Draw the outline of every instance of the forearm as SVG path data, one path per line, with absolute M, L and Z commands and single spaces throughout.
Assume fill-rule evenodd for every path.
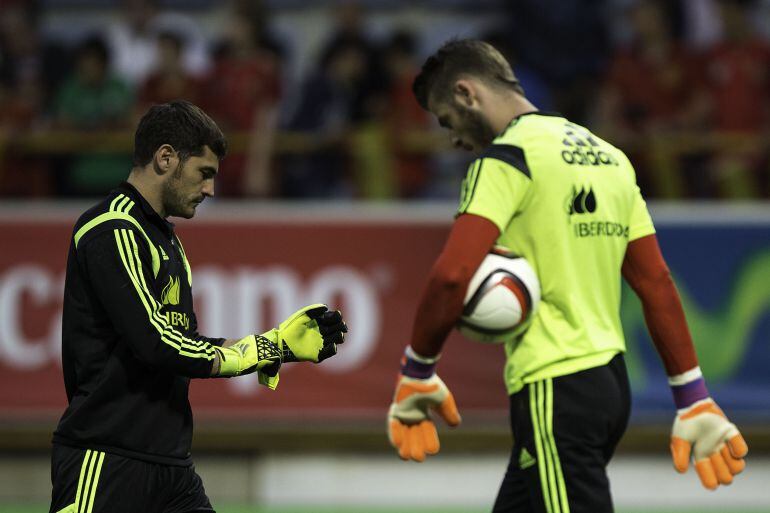
M 417 354 L 427 357 L 434 357 L 440 353 L 446 338 L 462 313 L 463 299 L 470 277 L 465 278 L 464 274 L 458 273 L 457 279 L 447 278 L 434 270 L 424 292 L 416 313 L 416 320 L 413 327 L 411 346 Z
M 697 358 L 679 295 L 661 253 L 655 236 L 652 235 L 632 242 L 629 246 L 622 268 L 623 276 L 639 297 L 642 303 L 647 328 L 669 376 L 677 376 L 698 366 Z
M 645 320 L 649 333 L 666 370 L 668 376 L 677 376 L 698 366 L 698 362 L 690 332 L 688 328 L 679 296 L 672 279 L 668 276 L 642 299 Z
M 446 244 L 430 275 L 429 280 L 418 307 L 412 333 L 411 346 L 416 353 L 425 357 L 435 357 L 440 353 L 446 338 L 462 314 L 464 297 L 471 277 L 491 248 L 499 235 L 499 230 L 490 220 L 474 215 L 462 215 L 455 221 Z

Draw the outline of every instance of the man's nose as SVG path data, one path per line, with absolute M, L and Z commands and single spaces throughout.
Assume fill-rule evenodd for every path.
M 204 196 L 213 197 L 215 194 L 215 190 L 214 181 L 212 180 L 209 180 L 205 181 L 203 186 L 202 193 Z

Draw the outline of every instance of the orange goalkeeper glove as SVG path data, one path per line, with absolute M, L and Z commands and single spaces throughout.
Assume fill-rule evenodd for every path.
M 459 426 L 461 419 L 453 395 L 434 371 L 437 358 L 430 359 L 418 356 L 408 346 L 388 416 L 388 434 L 390 442 L 397 450 L 400 457 L 404 460 L 424 461 L 425 457 L 439 452 L 440 445 L 437 430 L 429 412 L 434 409 L 450 427 Z
M 683 473 L 687 471 L 691 457 L 694 459 L 696 471 L 704 487 L 712 490 L 717 488 L 719 484 L 728 485 L 732 483 L 733 477 L 745 469 L 744 457 L 749 453 L 747 444 L 737 427 L 728 420 L 723 412 L 709 396 L 698 367 L 684 374 L 670 379 L 678 412 L 673 425 L 670 445 L 674 466 L 678 472 Z M 677 378 L 685 383 L 677 384 Z

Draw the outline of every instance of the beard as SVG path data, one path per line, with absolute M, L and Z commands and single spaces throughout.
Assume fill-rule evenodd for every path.
M 470 109 L 462 105 L 457 105 L 457 109 L 462 119 L 465 134 L 476 151 L 480 151 L 491 144 L 497 135 L 490 123 L 481 113 Z
M 183 217 L 188 219 L 194 217 L 195 209 L 190 205 L 190 201 L 185 195 L 182 190 L 182 162 L 180 162 L 167 181 L 163 183 L 161 197 L 167 216 Z

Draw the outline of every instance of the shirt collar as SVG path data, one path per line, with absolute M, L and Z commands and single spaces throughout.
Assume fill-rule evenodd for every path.
M 506 126 L 496 137 L 497 138 L 502 136 L 524 116 L 533 115 L 537 115 L 553 117 L 563 117 L 560 113 L 556 112 L 548 111 L 535 110 L 531 111 L 525 112 L 513 117 L 509 123 Z
M 144 215 L 147 219 L 155 224 L 170 237 L 173 235 L 175 225 L 160 216 L 138 190 L 131 184 L 125 181 L 119 185 L 118 189 L 133 199 L 138 204 Z

